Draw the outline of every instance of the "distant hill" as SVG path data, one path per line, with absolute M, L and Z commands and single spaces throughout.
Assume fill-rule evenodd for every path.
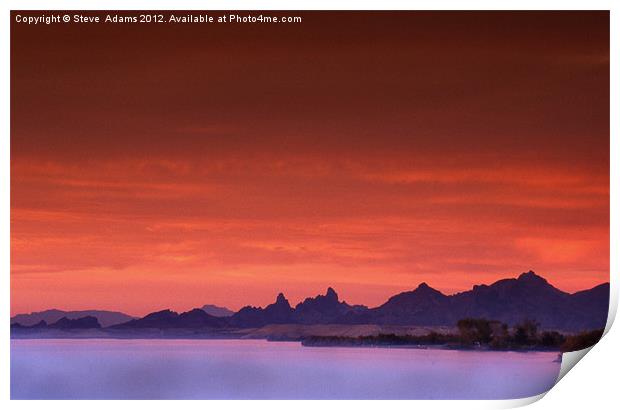
M 149 314 L 140 319 L 134 319 L 124 323 L 114 325 L 109 328 L 114 329 L 142 329 L 146 328 L 167 329 L 186 329 L 212 327 L 218 328 L 226 326 L 227 322 L 225 318 L 221 318 L 210 315 L 201 309 L 195 309 L 180 314 L 170 310 L 165 310 Z
M 61 329 L 93 329 L 102 328 L 96 317 L 91 316 L 88 316 L 75 319 L 69 319 L 66 317 L 61 318 L 56 322 L 47 326 L 50 328 Z
M 77 319 L 89 316 L 95 317 L 102 327 L 106 327 L 125 322 L 135 318 L 131 316 L 120 312 L 100 310 L 66 311 L 56 309 L 44 310 L 46 311 L 34 312 L 27 314 L 18 314 L 11 318 L 11 324 L 18 323 L 24 326 L 31 326 L 43 321 L 49 324 L 54 323 L 64 317 L 68 319 Z
M 39 330 L 50 329 L 72 330 L 73 329 L 100 329 L 101 326 L 96 317 L 90 316 L 87 316 L 75 319 L 68 319 L 67 317 L 63 317 L 57 321 L 49 324 L 42 320 L 35 324 L 26 326 L 16 322 L 11 324 L 11 329 Z
M 225 307 L 221 307 L 216 305 L 209 304 L 205 304 L 201 309 L 207 313 L 213 316 L 220 317 L 228 317 L 232 316 L 235 312 L 232 311 Z
M 429 325 L 437 325 L 452 324 L 456 323 L 462 316 L 461 312 L 453 312 L 450 306 L 450 297 L 430 287 L 425 283 L 421 283 L 415 290 L 401 293 L 392 297 L 384 304 L 377 308 L 370 310 L 367 321 L 375 323 L 392 324 L 412 324 L 424 326 Z

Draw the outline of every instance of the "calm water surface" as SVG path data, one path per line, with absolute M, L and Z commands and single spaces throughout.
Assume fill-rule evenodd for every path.
M 478 352 L 423 349 L 383 348 L 304 347 L 294 342 L 271 342 L 252 340 L 11 340 L 11 399 L 500 399 L 525 397 L 542 393 L 552 387 L 559 373 L 560 363 L 554 362 L 557 353 Z

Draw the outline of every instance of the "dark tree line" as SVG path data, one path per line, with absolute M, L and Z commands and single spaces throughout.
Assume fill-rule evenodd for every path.
M 570 335 L 565 335 L 556 331 L 539 331 L 540 323 L 531 319 L 525 319 L 510 329 L 507 324 L 481 318 L 466 318 L 458 321 L 459 339 L 460 343 L 467 345 L 486 345 L 495 349 L 518 349 L 529 348 L 558 349 L 563 352 L 579 350 L 592 346 L 602 337 L 603 330 L 588 331 Z
M 461 343 L 468 345 L 488 345 L 493 348 L 499 349 L 508 348 L 541 347 L 559 347 L 564 341 L 564 336 L 558 332 L 554 331 L 547 331 L 539 333 L 539 324 L 534 320 L 526 319 L 516 325 L 511 330 L 507 324 L 498 321 L 494 321 L 481 318 L 466 318 L 458 321 L 457 326 Z
M 483 318 L 465 318 L 457 322 L 457 334 L 432 332 L 425 335 L 408 335 L 382 334 L 356 337 L 338 336 L 312 336 L 302 339 L 302 344 L 306 346 L 391 346 L 414 345 L 441 345 L 457 348 L 487 348 L 495 350 L 558 350 L 563 352 L 579 350 L 592 346 L 602 337 L 603 330 L 590 331 L 572 335 L 565 335 L 555 331 L 539 331 L 540 324 L 534 320 L 528 319 L 522 321 L 511 328 L 506 324 L 499 321 L 488 320 Z

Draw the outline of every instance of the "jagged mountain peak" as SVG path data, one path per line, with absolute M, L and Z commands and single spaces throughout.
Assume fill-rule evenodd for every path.
M 399 303 L 403 302 L 408 303 L 414 302 L 415 303 L 421 303 L 422 301 L 426 301 L 430 298 L 432 299 L 446 297 L 443 293 L 431 287 L 423 281 L 420 285 L 413 290 L 400 293 L 391 297 L 384 305 Z
M 278 304 L 284 304 L 289 305 L 289 303 L 284 294 L 280 292 L 277 297 L 275 303 Z
M 338 300 L 338 295 L 335 290 L 331 287 L 328 287 L 328 288 L 325 295 L 328 299 Z
M 521 274 L 518 278 L 519 281 L 526 281 L 533 282 L 548 283 L 548 281 L 544 278 L 538 275 L 534 272 L 534 271 L 530 270 L 527 272 L 525 272 Z
M 421 291 L 428 290 L 435 290 L 429 286 L 426 282 L 422 282 L 417 286 L 416 290 L 423 290 Z
M 284 295 L 284 294 L 280 292 L 277 297 L 276 300 L 273 304 L 269 305 L 264 309 L 267 310 L 273 310 L 275 309 L 283 311 L 288 311 L 292 309 L 288 300 Z
M 499 292 L 505 295 L 505 292 L 515 292 L 520 293 L 527 292 L 531 295 L 535 294 L 540 295 L 552 295 L 557 296 L 568 295 L 568 294 L 556 288 L 543 277 L 531 270 L 520 274 L 517 278 L 503 279 L 499 280 L 489 285 L 483 286 L 475 286 L 472 291 Z
M 423 282 L 419 284 L 415 290 L 409 292 L 405 292 L 407 293 L 436 295 L 441 296 L 445 296 L 443 293 L 436 289 L 430 286 L 425 282 Z
M 319 305 L 330 306 L 336 306 L 344 303 L 339 301 L 339 297 L 335 290 L 329 286 L 324 295 L 320 294 L 314 297 L 307 297 L 304 301 L 299 303 L 295 308 L 304 307 L 315 306 Z

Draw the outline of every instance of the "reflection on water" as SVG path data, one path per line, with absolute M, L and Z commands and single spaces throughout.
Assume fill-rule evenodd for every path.
M 301 347 L 300 343 L 245 340 L 11 340 L 11 399 L 502 399 L 532 396 L 547 390 L 554 384 L 561 364 L 556 361 L 556 353 L 483 352 L 415 349 Z

